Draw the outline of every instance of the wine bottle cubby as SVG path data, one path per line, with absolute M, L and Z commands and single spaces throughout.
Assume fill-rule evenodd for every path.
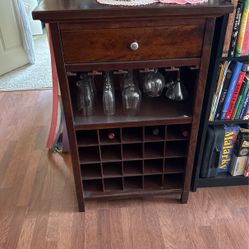
M 177 125 L 144 126 L 126 127 L 107 129 L 85 130 L 77 133 L 77 137 L 78 151 L 81 164 L 81 171 L 85 196 L 89 197 L 100 196 L 105 196 L 111 194 L 118 194 L 127 193 L 135 191 L 144 191 L 170 189 L 182 189 L 183 175 L 185 171 L 188 142 L 188 136 L 181 136 L 181 129 L 190 131 L 189 125 Z M 87 138 L 82 144 L 82 135 L 87 134 Z

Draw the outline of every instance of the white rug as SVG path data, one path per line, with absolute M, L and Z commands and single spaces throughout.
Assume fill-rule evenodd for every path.
M 37 36 L 34 38 L 36 54 L 36 61 L 34 65 L 26 65 L 2 76 L 0 76 L 0 91 L 10 91 L 21 90 L 44 89 L 52 88 L 52 84 L 51 65 L 50 56 L 47 38 L 46 33 L 45 35 Z

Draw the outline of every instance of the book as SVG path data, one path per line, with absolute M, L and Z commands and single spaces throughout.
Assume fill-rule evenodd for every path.
M 213 121 L 215 116 L 215 115 L 218 105 L 222 91 L 224 83 L 226 76 L 226 74 L 230 64 L 230 61 L 226 61 L 223 65 L 224 65 L 221 77 L 219 77 L 219 81 L 217 87 L 215 95 L 212 113 L 212 119 L 209 121 Z
M 229 17 L 226 31 L 225 36 L 223 50 L 222 57 L 227 57 L 229 53 L 229 51 L 231 39 L 235 17 L 237 5 L 238 4 L 238 0 L 231 0 L 231 2 L 234 6 L 234 10 L 233 12 L 229 14 Z
M 237 112 L 238 110 L 238 108 L 241 102 L 242 96 L 246 86 L 246 82 L 244 78 L 244 81 L 240 90 L 239 96 L 238 97 L 236 103 L 231 119 L 234 120 Z
M 229 86 L 227 94 L 225 99 L 224 104 L 222 108 L 221 119 L 225 119 L 232 96 L 233 93 L 236 85 L 237 79 L 238 81 L 239 74 L 242 68 L 243 64 L 244 63 L 238 62 L 236 62 L 235 65 L 233 72 L 233 73 Z
M 219 65 L 219 69 L 218 74 L 217 72 L 218 78 L 216 79 L 217 85 L 216 90 L 213 97 L 212 102 L 211 108 L 210 112 L 209 121 L 213 121 L 214 119 L 215 112 L 214 109 L 215 104 L 217 97 L 217 93 L 221 83 L 222 78 L 224 73 L 225 63 Z
M 243 118 L 245 115 L 245 113 L 247 110 L 248 105 L 249 101 L 249 87 L 245 96 L 245 101 L 243 103 L 241 111 L 239 116 L 239 120 L 243 120 Z
M 243 175 L 245 171 L 247 164 L 248 158 L 247 156 L 243 156 L 239 157 L 234 154 L 233 155 L 230 168 L 229 171 L 229 172 L 232 176 L 236 176 Z
M 249 102 L 248 105 L 247 109 L 243 118 L 243 120 L 249 120 Z
M 231 39 L 230 43 L 229 56 L 232 57 L 235 55 L 235 51 L 237 40 L 240 24 L 242 15 L 243 7 L 243 2 L 238 2 L 236 10 L 235 18 L 233 28 Z
M 245 63 L 239 75 L 234 91 L 229 105 L 228 110 L 226 114 L 226 119 L 229 120 L 231 119 L 234 108 L 240 91 L 242 85 L 244 81 L 244 79 L 246 72 L 247 67 L 245 65 Z
M 243 105 L 244 102 L 247 96 L 249 88 L 249 82 L 247 77 L 246 82 L 246 83 L 242 97 L 241 102 L 238 108 L 238 111 L 236 113 L 235 120 L 239 120 L 239 118 Z
M 220 98 L 217 108 L 215 118 L 218 119 L 220 118 L 221 113 L 222 109 L 227 93 L 229 86 L 230 81 L 232 76 L 232 70 L 229 68 L 227 71 L 223 86 L 222 92 Z
M 245 0 L 244 3 L 243 14 L 242 12 L 241 22 L 238 35 L 236 47 L 236 51 L 235 55 L 236 57 L 240 56 L 242 49 L 243 42 L 245 34 L 246 26 L 249 13 L 249 0 Z
M 247 164 L 244 174 L 245 177 L 249 177 L 249 156 L 248 159 Z
M 233 153 L 234 148 L 238 133 L 239 133 L 240 127 L 240 126 L 235 125 L 237 126 L 224 126 L 225 133 L 224 138 L 222 149 L 221 153 L 220 154 L 219 163 L 217 172 L 219 173 L 224 172 L 228 172 L 228 170 L 230 166 L 231 160 Z
M 244 128 L 240 128 L 240 130 L 238 134 L 234 149 L 234 154 L 237 156 L 249 156 L 249 129 Z
M 246 27 L 245 34 L 242 47 L 241 56 L 244 56 L 249 55 L 249 18 L 247 18 L 247 22 Z
M 225 131 L 223 126 L 214 126 L 216 127 L 209 126 L 207 130 L 207 132 L 203 154 L 201 171 L 200 172 L 200 176 L 203 177 L 215 177 L 217 174 L 217 170 L 219 163 L 219 156 L 222 150 L 223 143 Z

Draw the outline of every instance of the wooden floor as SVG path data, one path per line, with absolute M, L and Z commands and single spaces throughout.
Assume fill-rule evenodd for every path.
M 188 205 L 181 204 L 173 199 L 168 200 L 162 197 L 142 199 L 107 201 L 87 201 L 86 206 L 86 213 L 78 213 L 71 165 L 69 155 L 62 156 L 58 154 L 49 153 L 45 147 L 50 122 L 51 106 L 51 91 L 26 91 L 24 92 L 0 93 L 0 238 L 0 248 L 9 249 L 20 248 L 43 249 L 48 248 L 83 249 L 107 248 L 120 249 L 152 249 L 170 248 L 189 249 L 195 248 L 200 249 L 234 249 L 238 248 L 245 249 L 249 248 L 249 195 L 248 186 L 223 188 L 201 189 L 191 194 Z

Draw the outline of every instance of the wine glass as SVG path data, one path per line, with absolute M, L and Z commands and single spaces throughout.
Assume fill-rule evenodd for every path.
M 95 89 L 94 85 L 93 76 L 90 76 L 86 74 L 83 74 L 79 77 L 82 79 L 78 81 L 77 80 L 76 85 L 78 89 L 78 110 L 81 115 L 86 116 L 92 116 L 95 110 L 95 97 L 96 99 L 95 93 Z
M 128 73 L 124 76 L 122 90 L 122 99 L 123 107 L 125 111 L 128 115 L 135 115 L 140 110 L 141 100 L 141 92 L 136 84 L 135 84 L 133 76 L 133 71 L 128 71 Z
M 180 77 L 180 68 L 177 72 L 177 77 L 176 81 L 173 81 L 167 84 L 166 87 L 168 87 L 167 91 L 166 92 L 166 97 L 167 97 L 172 100 L 178 101 L 182 101 L 188 98 L 188 92 L 185 86 L 181 80 Z
M 115 93 L 113 83 L 113 78 L 110 72 L 105 72 L 104 77 L 103 94 L 103 108 L 105 115 L 106 115 L 110 116 L 115 114 Z
M 143 78 L 143 91 L 145 95 L 145 96 L 152 97 L 159 97 L 161 94 L 165 86 L 165 80 L 163 75 L 157 70 L 156 70 L 153 72 L 146 73 L 144 77 Z

